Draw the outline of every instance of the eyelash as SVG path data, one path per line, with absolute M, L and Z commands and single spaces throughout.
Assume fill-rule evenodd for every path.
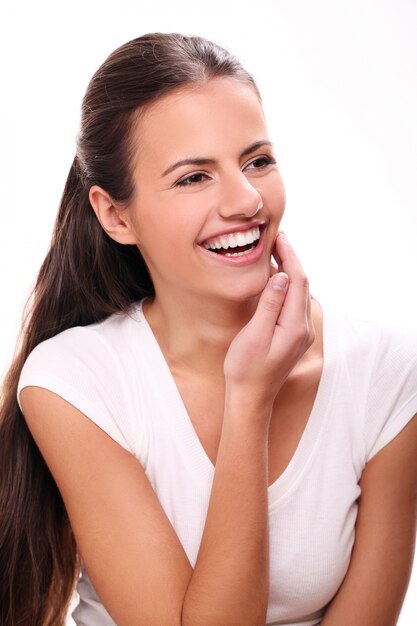
M 175 183 L 175 186 L 192 186 L 204 182 L 201 178 L 207 175 L 201 172 L 197 172 Z M 254 159 L 247 165 L 245 169 L 258 161 L 263 161 L 264 163 L 259 167 L 253 168 L 259 170 L 272 164 L 276 164 L 276 160 L 272 157 L 264 155 Z M 200 180 L 196 180 L 194 179 L 200 176 Z

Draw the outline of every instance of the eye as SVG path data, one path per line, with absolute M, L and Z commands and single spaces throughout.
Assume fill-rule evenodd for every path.
M 245 169 L 253 169 L 257 170 L 264 169 L 269 165 L 274 164 L 276 164 L 276 160 L 273 157 L 265 155 L 264 155 L 257 157 L 250 162 L 245 166 Z
M 207 175 L 206 175 L 202 173 L 195 173 L 180 180 L 176 183 L 175 182 L 175 186 L 190 186 L 201 183 L 202 182 L 207 179 Z

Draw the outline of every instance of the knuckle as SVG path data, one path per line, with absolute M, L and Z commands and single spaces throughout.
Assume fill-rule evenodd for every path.
M 309 347 L 314 343 L 316 336 L 316 334 L 314 328 L 310 327 L 309 334 L 308 332 L 307 339 L 307 347 Z
M 310 289 L 309 288 L 309 280 L 307 276 L 304 272 L 300 272 L 299 277 L 299 282 L 302 288 L 303 288 L 306 290 Z
M 309 329 L 309 336 L 312 342 L 313 341 L 314 341 L 316 337 L 316 332 L 315 328 L 313 324 L 310 324 Z
M 293 336 L 293 343 L 296 349 L 302 352 L 306 350 L 313 342 L 315 338 L 311 331 L 311 329 L 307 322 L 299 325 L 298 324 L 295 330 Z
M 305 336 L 299 332 L 298 332 L 293 335 L 292 342 L 294 346 L 294 347 L 297 351 L 302 349 L 304 345 L 305 341 Z
M 279 299 L 268 297 L 267 296 L 264 300 L 263 304 L 263 308 L 269 312 L 277 313 L 280 309 L 282 305 L 282 299 L 277 300 Z

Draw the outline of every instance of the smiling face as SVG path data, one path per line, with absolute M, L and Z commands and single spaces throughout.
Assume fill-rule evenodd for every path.
M 240 300 L 252 298 L 261 292 L 269 276 L 271 251 L 278 227 L 284 211 L 285 193 L 268 137 L 262 108 L 253 87 L 235 79 L 215 78 L 202 85 L 193 85 L 189 88 L 169 94 L 150 106 L 141 116 L 136 129 L 137 150 L 134 173 L 135 194 L 127 209 L 127 215 L 135 240 L 148 266 L 155 288 L 157 298 L 163 298 L 164 294 L 216 298 Z

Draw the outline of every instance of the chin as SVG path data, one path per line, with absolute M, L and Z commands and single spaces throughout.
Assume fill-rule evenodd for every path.
M 251 280 L 243 278 L 239 281 L 231 288 L 227 290 L 226 298 L 228 301 L 241 302 L 249 301 L 259 297 L 264 289 L 269 279 L 269 266 L 267 270 L 256 277 L 253 277 Z

